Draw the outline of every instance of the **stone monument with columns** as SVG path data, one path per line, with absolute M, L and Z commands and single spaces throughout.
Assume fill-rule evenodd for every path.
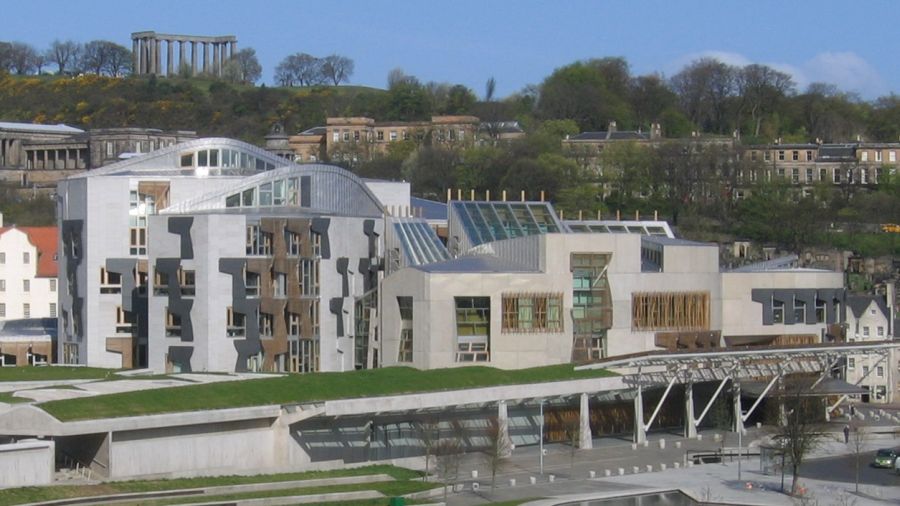
M 133 54 L 133 75 L 175 76 L 183 68 L 187 70 L 191 76 L 197 75 L 199 71 L 219 77 L 223 75 L 225 64 L 233 58 L 237 48 L 237 40 L 235 36 L 200 36 L 163 34 L 152 31 L 132 32 Z M 186 60 L 186 47 L 190 44 L 190 61 Z M 178 44 L 177 59 L 175 49 L 176 42 Z M 198 60 L 202 58 L 202 64 L 198 65 Z M 162 55 L 165 48 L 165 56 Z

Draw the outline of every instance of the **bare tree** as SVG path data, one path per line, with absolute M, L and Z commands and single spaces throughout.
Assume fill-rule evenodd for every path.
M 31 45 L 19 42 L 13 42 L 8 45 L 7 49 L 8 69 L 18 75 L 25 75 L 35 71 L 35 61 L 38 53 Z
M 460 464 L 463 454 L 463 445 L 461 440 L 455 436 L 451 436 L 440 440 L 435 448 L 436 464 L 436 471 L 440 480 L 443 485 L 444 500 L 445 504 L 447 500 L 447 487 L 451 485 L 458 477 Z
M 488 419 L 488 426 L 486 432 L 488 445 L 484 453 L 484 459 L 491 472 L 491 491 L 493 492 L 496 480 L 496 476 L 506 462 L 512 448 L 504 426 L 498 417 L 493 416 Z
M 792 478 L 790 495 L 797 495 L 798 491 L 800 469 L 807 456 L 818 447 L 823 437 L 822 411 L 817 399 L 803 396 L 804 392 L 808 391 L 811 381 L 805 378 L 789 378 L 785 383 L 781 398 L 784 404 L 784 412 L 783 425 L 777 423 L 774 435 L 781 442 L 783 455 L 782 462 L 790 466 Z
M 325 79 L 329 80 L 336 86 L 343 82 L 349 82 L 350 77 L 354 71 L 354 63 L 352 59 L 342 56 L 336 54 L 332 54 L 321 59 L 321 71 Z
M 58 68 L 57 73 L 61 75 L 73 70 L 81 50 L 81 45 L 74 41 L 68 40 L 66 41 L 54 40 L 47 52 L 47 60 L 56 64 Z
M 423 480 L 427 480 L 429 472 L 429 466 L 431 458 L 435 454 L 437 445 L 438 445 L 440 436 L 440 427 L 439 422 L 433 419 L 428 419 L 417 424 L 417 431 L 425 453 L 425 467 Z
M 486 83 L 485 94 L 485 102 L 490 102 L 493 100 L 496 87 L 496 81 L 493 76 L 488 79 Z
M 670 85 L 680 99 L 682 107 L 695 125 L 702 129 L 719 132 L 727 131 L 726 118 L 726 101 L 735 94 L 735 68 L 713 58 L 701 58 L 690 63 L 671 79 Z
M 759 136 L 763 115 L 768 112 L 772 112 L 779 106 L 779 102 L 787 95 L 793 92 L 795 85 L 790 75 L 780 72 L 765 65 L 750 64 L 735 72 L 735 80 L 738 93 L 741 97 L 742 109 L 749 109 L 754 126 L 754 136 Z
M 107 75 L 114 77 L 120 77 L 128 74 L 131 70 L 132 56 L 131 51 L 123 46 L 110 42 L 106 42 L 103 49 L 106 53 L 105 65 L 102 71 Z
M 859 494 L 860 471 L 861 455 L 866 444 L 869 438 L 869 434 L 865 427 L 857 422 L 853 422 L 850 428 L 849 443 L 853 451 L 855 458 L 855 492 Z
M 297 53 L 287 56 L 276 68 L 275 77 L 276 82 L 283 86 L 310 86 L 323 83 L 322 64 L 320 59 L 306 53 Z
M 124 75 L 128 71 L 131 61 L 131 54 L 129 50 L 122 46 L 109 41 L 99 40 L 93 40 L 84 45 L 79 62 L 79 70 L 83 72 L 93 73 L 99 75 L 108 75 L 114 77 Z

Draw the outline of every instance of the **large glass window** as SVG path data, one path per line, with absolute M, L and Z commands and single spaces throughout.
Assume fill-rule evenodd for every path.
M 457 350 L 456 357 L 456 362 L 485 362 L 490 360 L 490 297 L 456 297 Z
M 514 294 L 503 296 L 502 301 L 503 311 L 502 332 L 507 333 L 536 332 L 562 332 L 562 320 L 561 316 L 562 294 Z
M 413 362 L 413 299 L 409 296 L 399 296 L 397 298 L 401 321 L 401 325 L 398 362 Z

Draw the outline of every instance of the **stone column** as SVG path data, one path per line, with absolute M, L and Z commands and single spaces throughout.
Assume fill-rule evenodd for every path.
M 178 66 L 175 72 L 180 74 L 182 69 L 185 65 L 185 41 L 180 40 L 178 41 L 179 47 L 179 53 Z
M 150 50 L 147 38 L 142 38 L 140 41 L 141 50 L 140 48 L 141 56 L 141 74 L 148 74 L 150 70 Z
M 162 56 L 161 52 L 162 46 L 162 41 L 159 39 L 154 39 L 155 49 L 155 61 L 154 63 L 157 75 L 162 74 Z
M 587 393 L 582 393 L 580 397 L 579 424 L 579 449 L 592 449 L 592 435 L 590 423 L 590 408 L 589 397 Z
M 197 74 L 198 63 L 197 62 L 197 41 L 190 41 L 191 47 L 191 75 L 194 76 Z
M 170 40 L 166 40 L 167 48 L 167 70 L 166 74 L 169 78 L 174 75 L 173 68 L 174 53 L 173 40 L 169 39 Z
M 202 41 L 204 54 L 203 59 L 203 73 L 210 73 L 210 52 L 209 43 L 204 41 L 203 43 Z
M 230 58 L 234 58 L 235 55 L 237 51 L 236 47 L 238 42 L 234 41 L 230 41 Z
M 685 385 L 685 418 L 684 437 L 691 439 L 696 438 L 697 434 L 694 411 L 693 392 L 693 383 L 689 380 Z
M 227 55 L 227 50 L 228 48 L 227 43 L 219 43 L 220 48 L 220 52 L 219 76 L 224 75 L 225 64 L 228 60 Z
M 140 68 L 139 39 L 134 38 L 133 41 L 132 60 L 133 58 L 132 67 L 133 72 L 136 76 L 140 74 Z

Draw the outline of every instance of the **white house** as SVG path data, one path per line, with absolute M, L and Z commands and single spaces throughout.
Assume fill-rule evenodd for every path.
M 57 314 L 57 227 L 3 227 L 0 219 L 0 321 L 15 319 L 40 318 L 55 318 Z

